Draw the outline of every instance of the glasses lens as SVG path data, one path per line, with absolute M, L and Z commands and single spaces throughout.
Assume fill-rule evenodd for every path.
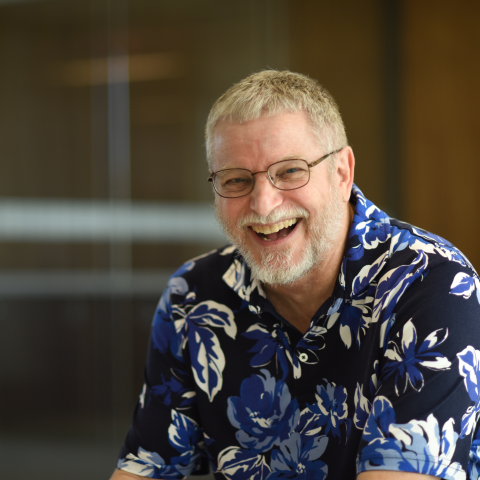
M 230 169 L 218 172 L 217 172 L 214 178 L 214 182 L 215 190 L 222 196 L 231 198 L 246 195 L 252 190 L 253 184 L 253 176 L 248 170 L 240 169 Z
M 295 159 L 291 160 L 287 160 L 276 163 L 270 166 L 268 172 L 274 184 L 278 189 L 285 190 L 290 190 L 302 187 L 308 183 L 310 174 L 307 162 L 299 159 Z

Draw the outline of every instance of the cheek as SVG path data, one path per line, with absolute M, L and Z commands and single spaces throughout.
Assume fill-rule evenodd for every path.
M 216 210 L 217 217 L 219 217 L 222 221 L 230 226 L 234 226 L 236 224 L 239 217 L 239 214 L 234 204 L 228 202 L 228 200 L 222 199 L 218 199 L 215 206 Z

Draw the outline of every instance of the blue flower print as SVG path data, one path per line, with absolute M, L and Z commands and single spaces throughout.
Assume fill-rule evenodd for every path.
M 169 427 L 168 432 L 170 444 L 180 453 L 180 456 L 171 458 L 172 463 L 177 465 L 177 469 L 180 469 L 180 465 L 188 472 L 187 475 L 192 471 L 192 465 L 197 465 L 199 458 L 203 453 L 204 449 L 203 431 L 195 421 L 179 412 L 172 410 L 172 422 Z
M 150 452 L 145 450 L 140 447 L 138 450 L 137 455 L 128 454 L 125 459 L 120 459 L 117 464 L 117 468 L 129 473 L 145 477 L 159 479 L 181 479 L 185 477 L 185 475 L 173 465 L 166 465 L 164 460 L 161 456 L 154 452 Z
M 160 398 L 167 407 L 173 405 L 171 404 L 177 405 L 181 408 L 187 408 L 195 402 L 196 396 L 196 392 L 192 389 L 186 388 L 185 385 L 188 375 L 184 372 L 180 370 L 172 370 L 172 375 L 167 381 L 162 373 L 162 382 L 159 384 L 151 387 L 150 392 Z
M 186 296 L 186 300 L 190 301 L 195 297 L 193 292 L 188 292 L 189 288 L 185 279 L 179 275 L 193 268 L 194 262 L 183 265 L 180 269 L 179 268 L 169 280 L 166 288 L 159 302 L 156 312 L 166 319 L 173 318 L 175 312 L 183 316 L 183 309 L 178 310 L 178 305 L 172 305 L 171 300 L 172 295 L 181 295 Z
M 165 290 L 160 300 L 153 320 L 152 337 L 153 346 L 162 353 L 169 351 L 179 360 L 183 362 L 183 354 L 182 354 L 184 331 L 185 307 L 194 297 L 193 292 L 189 293 L 188 285 L 183 277 L 173 276 L 169 281 Z M 172 304 L 171 299 L 172 295 L 181 295 L 185 296 L 184 302 L 180 304 Z M 183 271 L 185 265 L 178 270 Z
M 273 358 L 276 364 L 280 366 L 283 373 L 282 379 L 285 380 L 288 370 L 288 362 L 286 352 L 290 351 L 290 344 L 287 333 L 283 331 L 281 324 L 275 324 L 270 333 L 265 326 L 258 323 L 248 328 L 246 332 L 241 335 L 252 340 L 256 340 L 256 344 L 248 351 L 255 354 L 250 361 L 251 367 L 262 367 L 269 364 Z
M 359 349 L 361 343 L 361 339 L 365 334 L 371 314 L 375 294 L 376 284 L 371 284 L 359 294 L 352 293 L 350 298 L 343 299 L 341 298 L 337 299 L 327 313 L 329 317 L 326 328 L 331 329 L 336 322 L 340 317 L 339 328 L 340 336 L 346 347 L 350 348 L 354 342 Z
M 414 282 L 425 273 L 428 265 L 428 258 L 424 251 L 419 251 L 417 256 L 410 264 L 401 266 L 391 270 L 379 279 L 372 313 L 371 323 L 375 323 L 382 319 L 380 335 L 380 347 L 384 348 L 386 339 L 385 334 L 392 318 L 393 311 L 398 303 L 403 294 L 409 287 Z
M 375 206 L 372 203 L 367 209 L 365 213 L 365 217 L 357 213 L 354 217 L 350 233 L 350 237 L 357 235 L 360 240 L 363 247 L 367 249 L 375 249 L 381 243 L 385 242 L 388 238 L 388 234 L 390 226 L 389 219 L 385 213 L 381 211 Z M 358 252 L 358 248 L 354 247 L 347 253 L 349 254 L 353 253 L 354 249 Z
M 236 248 L 234 245 L 227 245 L 221 252 L 220 250 L 220 255 L 225 256 L 230 255 L 235 252 Z
M 363 448 L 357 466 L 357 473 L 367 470 L 396 470 L 408 472 L 420 473 L 452 480 L 466 480 L 466 474 L 458 462 L 450 462 L 455 452 L 458 435 L 454 430 L 454 421 L 452 417 L 444 425 L 440 435 L 438 422 L 432 413 L 425 420 L 413 420 L 404 424 L 396 424 L 394 411 L 392 405 L 386 397 L 376 397 L 364 433 L 364 439 L 368 440 L 370 444 Z
M 222 473 L 227 480 L 264 480 L 270 474 L 270 467 L 266 464 L 264 456 L 258 454 L 238 447 L 228 447 L 220 452 L 218 459 L 218 463 L 216 473 Z
M 371 409 L 372 401 L 379 386 L 379 382 L 378 378 L 379 374 L 379 361 L 375 359 L 374 366 L 374 372 L 370 378 L 368 391 L 366 391 L 364 396 L 363 389 L 363 385 L 357 384 L 354 398 L 355 406 L 355 413 L 353 421 L 355 425 L 358 429 L 364 429 L 367 420 Z
M 452 246 L 450 242 L 447 241 L 447 240 L 440 236 L 422 229 L 418 227 L 412 227 L 413 232 L 417 235 L 425 239 L 430 242 L 439 243 L 437 244 L 443 245 Z
M 423 388 L 424 380 L 422 373 L 418 368 L 419 366 L 433 370 L 448 370 L 451 366 L 451 362 L 443 355 L 432 350 L 445 341 L 448 336 L 448 329 L 442 334 L 443 329 L 436 330 L 427 336 L 417 350 L 417 335 L 415 327 L 410 319 L 403 327 L 401 339 L 400 338 L 400 332 L 396 334 L 399 339 L 399 343 L 393 340 L 388 343 L 389 348 L 385 352 L 385 356 L 388 360 L 384 368 L 384 380 L 395 373 L 395 389 L 397 396 L 406 392 L 408 385 L 418 392 Z
M 318 362 L 318 356 L 314 353 L 325 348 L 325 340 L 324 336 L 327 332 L 327 328 L 317 325 L 313 324 L 306 333 L 297 345 L 297 354 L 303 352 L 307 353 L 309 358 L 302 363 L 309 364 L 313 364 Z M 294 378 L 300 378 L 300 375 L 296 376 L 294 371 Z M 293 358 L 297 359 L 298 363 L 298 359 L 296 355 L 294 355 Z M 300 368 L 300 364 L 298 364 L 298 368 Z M 297 368 L 295 364 L 293 368 Z
M 183 353 L 182 353 L 185 334 L 184 327 L 185 323 L 183 318 L 178 322 L 173 321 L 159 308 L 156 312 L 153 322 L 152 329 L 152 346 L 161 353 L 169 351 L 176 357 L 176 359 L 183 362 Z
M 363 439 L 371 443 L 378 439 L 385 439 L 388 435 L 389 425 L 395 422 L 395 413 L 391 403 L 386 397 L 378 396 L 374 400 L 363 434 Z
M 293 431 L 301 435 L 303 443 L 306 443 L 313 438 L 318 436 L 322 432 L 323 428 L 322 419 L 323 415 L 315 413 L 313 413 L 308 407 L 301 411 L 298 421 Z
M 222 388 L 223 382 L 223 371 L 225 367 L 225 358 L 217 336 L 212 328 L 223 328 L 226 334 L 234 340 L 237 330 L 232 310 L 223 304 L 208 300 L 194 305 L 195 292 L 188 292 L 188 287 L 182 278 L 173 278 L 161 300 L 154 319 L 152 330 L 152 345 L 162 353 L 168 350 L 175 356 L 177 360 L 183 361 L 183 351 L 189 343 L 193 374 L 197 385 L 208 395 L 210 402 Z M 183 303 L 171 304 L 169 293 L 173 288 L 185 294 Z
M 197 257 L 188 262 L 187 262 L 177 269 L 172 276 L 172 278 L 179 277 L 192 270 L 195 266 L 195 261 L 194 261 L 206 255 L 202 255 L 202 256 Z
M 302 436 L 298 433 L 292 433 L 290 437 L 282 442 L 279 450 L 273 449 L 271 457 L 271 465 L 272 471 L 266 480 L 282 479 L 315 480 L 321 480 L 327 477 L 328 470 L 327 466 L 323 461 L 318 460 L 324 452 L 328 443 L 328 438 L 324 436 L 318 436 L 312 439 L 305 444 L 302 441 Z
M 472 480 L 478 480 L 480 476 L 480 429 L 471 445 L 469 456 L 469 465 L 468 463 L 469 479 Z
M 392 237 L 390 249 L 392 253 L 402 251 L 408 248 L 416 252 L 422 251 L 427 252 L 432 254 L 439 253 L 438 248 L 433 238 L 429 238 L 420 234 L 420 232 L 413 229 L 413 234 L 408 227 L 404 228 L 400 228 L 397 226 L 392 226 Z
M 181 454 L 171 459 L 171 464 L 167 466 L 161 456 L 154 452 L 150 452 L 145 450 L 140 447 L 136 456 L 132 454 L 128 454 L 125 459 L 120 459 L 116 467 L 127 472 L 146 477 L 160 479 L 180 479 L 189 475 L 196 469 L 199 464 L 199 457 L 203 454 L 204 444 L 202 431 L 195 421 L 180 413 L 172 409 L 172 422 L 168 430 L 169 440 L 170 444 Z
M 365 248 L 368 250 L 377 248 L 380 243 L 384 243 L 390 236 L 390 224 L 388 216 L 363 196 L 362 192 L 355 185 L 353 188 L 354 193 L 357 197 L 357 203 L 356 210 L 350 231 L 349 238 L 357 236 L 360 242 L 349 249 L 346 255 L 347 258 L 352 261 L 358 260 L 363 257 Z
M 459 372 L 462 377 L 464 377 L 464 384 L 470 398 L 474 405 L 470 406 L 462 418 L 460 439 L 470 434 L 477 423 L 478 412 L 480 411 L 480 352 L 471 346 L 467 346 L 463 351 L 457 354 L 459 361 Z
M 247 268 L 245 262 L 235 259 L 227 271 L 222 278 L 226 284 L 236 292 L 244 302 L 242 308 L 248 305 L 252 292 L 257 288 L 259 294 L 264 297 L 266 296 L 263 289 L 260 281 L 253 277 L 249 285 L 246 284 Z
M 225 332 L 230 338 L 235 339 L 237 330 L 232 310 L 226 306 L 213 301 L 206 301 L 200 303 L 189 310 L 185 319 L 188 329 L 188 338 L 190 346 L 190 350 L 192 369 L 196 384 L 206 393 L 211 401 L 223 386 L 223 371 L 225 367 L 225 357 L 217 336 L 211 328 L 223 328 Z
M 441 237 L 425 231 L 416 227 L 412 227 L 412 233 L 408 228 L 404 229 L 399 229 L 393 226 L 392 231 L 392 240 L 391 247 L 392 253 L 403 250 L 408 247 L 416 252 L 423 251 L 430 254 L 437 254 L 442 256 L 450 261 L 454 261 L 464 267 L 469 266 L 474 272 L 474 269 L 470 262 L 463 256 L 461 252 L 450 243 Z
M 281 441 L 287 438 L 297 423 L 300 414 L 297 401 L 292 399 L 287 385 L 282 381 L 276 381 L 267 370 L 261 369 L 263 375 L 253 375 L 241 383 L 241 397 L 229 397 L 227 415 L 232 425 L 239 430 L 235 436 L 242 447 L 247 448 L 259 453 L 269 450 L 273 445 L 279 445 Z
M 470 298 L 471 294 L 475 291 L 477 299 L 480 305 L 480 282 L 477 277 L 473 277 L 465 273 L 461 272 L 455 276 L 451 286 L 449 293 L 454 295 L 461 296 L 466 299 Z
M 464 267 L 468 266 L 471 270 L 475 271 L 472 264 L 469 261 L 461 252 L 448 241 L 444 238 L 426 231 L 417 227 L 412 227 L 413 233 L 424 239 L 429 243 L 431 242 L 435 242 L 435 253 L 439 254 L 448 259 L 457 263 L 458 263 Z
M 351 424 L 351 419 L 348 418 L 347 393 L 346 389 L 342 386 L 336 386 L 333 382 L 331 383 L 324 379 L 325 383 L 325 387 L 322 385 L 317 385 L 317 391 L 316 395 L 317 403 L 313 405 L 307 405 L 308 409 L 313 413 L 319 415 L 318 425 L 325 427 L 324 433 L 327 435 L 331 432 L 333 436 L 341 441 L 342 433 L 343 429 L 346 441 L 350 432 Z

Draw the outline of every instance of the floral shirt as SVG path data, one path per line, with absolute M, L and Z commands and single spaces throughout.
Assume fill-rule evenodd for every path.
M 231 245 L 186 263 L 171 278 L 154 316 L 143 391 L 136 407 L 133 420 L 117 468 L 142 476 L 167 479 L 181 478 L 193 472 L 206 473 L 209 463 L 216 477 L 234 480 L 291 478 L 306 479 L 354 479 L 357 473 L 368 470 L 395 470 L 427 474 L 448 479 L 478 479 L 480 468 L 480 435 L 476 432 L 480 406 L 480 282 L 477 274 L 466 258 L 446 240 L 391 218 L 366 199 L 355 185 L 350 200 L 356 209 L 333 295 L 318 309 L 304 335 L 280 316 L 266 298 L 261 286 Z

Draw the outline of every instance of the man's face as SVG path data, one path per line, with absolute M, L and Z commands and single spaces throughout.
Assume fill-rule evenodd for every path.
M 341 194 L 336 186 L 335 176 L 330 173 L 327 162 L 323 162 L 311 169 L 309 184 L 297 190 L 281 191 L 274 187 L 263 172 L 255 176 L 255 187 L 249 195 L 238 198 L 224 198 L 216 195 L 216 214 L 228 237 L 239 250 L 252 270 L 254 276 L 265 283 L 285 285 L 296 281 L 327 257 L 332 249 L 341 229 L 346 209 Z M 242 123 L 221 122 L 216 126 L 213 143 L 213 171 L 235 167 L 248 169 L 253 172 L 264 171 L 273 163 L 288 158 L 301 158 L 310 163 L 326 154 L 313 134 L 303 112 L 279 114 Z

